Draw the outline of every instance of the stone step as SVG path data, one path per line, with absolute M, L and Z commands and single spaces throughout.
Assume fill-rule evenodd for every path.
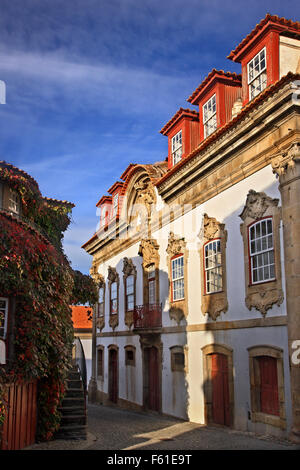
M 77 440 L 85 440 L 87 437 L 87 426 L 85 425 L 77 426 L 79 425 L 74 425 L 72 426 L 61 426 L 59 430 L 56 434 L 55 437 L 56 439 Z
M 70 380 L 71 379 L 67 380 L 67 389 L 82 388 L 83 388 L 82 386 L 82 382 L 79 377 L 79 379 L 73 380 L 74 379 Z
M 86 425 L 87 423 L 87 419 L 85 415 L 86 414 L 74 415 L 63 415 L 61 419 L 61 427 L 68 427 L 71 425 Z
M 78 406 L 67 406 L 59 407 L 58 410 L 62 415 L 62 416 L 77 415 L 81 415 L 85 413 L 86 412 L 84 402 L 82 402 L 82 404 Z
M 70 398 L 72 397 L 76 397 L 80 398 L 80 397 L 84 398 L 84 393 L 83 388 L 77 388 L 69 389 L 67 388 L 66 392 L 65 397 Z
M 81 396 L 77 397 L 64 397 L 62 401 L 62 407 L 68 406 L 66 407 L 80 406 L 84 406 L 85 400 L 82 394 Z
M 71 380 L 80 380 L 80 373 L 76 371 L 72 371 L 68 373 L 68 379 Z

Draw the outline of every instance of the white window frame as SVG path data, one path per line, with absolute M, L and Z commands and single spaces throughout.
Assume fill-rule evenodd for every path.
M 110 288 L 110 313 L 111 315 L 115 315 L 118 314 L 118 285 L 117 281 L 115 281 L 111 283 Z M 113 311 L 113 310 L 112 306 L 114 301 L 116 302 L 116 311 Z M 115 297 L 113 297 L 113 292 L 115 288 Z
M 247 75 L 249 91 L 249 101 L 250 101 L 260 94 L 267 86 L 267 62 L 266 47 L 262 48 L 247 64 Z M 263 58 L 261 58 L 261 53 L 265 54 Z M 257 70 L 254 68 L 257 67 Z
M 184 275 L 184 255 L 179 255 L 181 256 L 176 256 L 175 258 L 171 259 L 172 293 L 172 301 L 184 300 L 185 296 Z
M 125 291 L 126 305 L 126 311 L 133 311 L 134 309 L 135 289 L 135 284 L 134 286 L 135 280 L 135 276 L 132 274 L 131 274 L 127 276 L 125 281 L 125 285 L 126 293 Z M 132 306 L 132 308 L 129 308 L 129 298 L 131 299 L 130 303 Z M 128 281 L 131 280 L 132 278 L 132 284 L 128 285 Z
M 205 294 L 212 294 L 223 291 L 223 277 L 222 256 L 221 239 L 219 238 L 217 239 L 211 240 L 204 245 L 204 262 L 205 284 Z M 211 286 L 217 286 L 215 290 L 211 290 Z M 218 287 L 218 278 L 220 281 L 220 286 Z M 209 255 L 206 255 L 208 251 Z
M 148 268 L 147 278 L 148 276 L 148 301 L 149 305 L 153 305 L 156 304 L 156 269 L 154 264 Z
M 99 288 L 99 294 L 98 311 L 98 317 L 104 317 L 105 311 L 104 313 L 105 299 L 105 288 L 106 287 L 102 286 L 100 287 Z
M 7 328 L 8 313 L 9 303 L 9 299 L 5 297 L 0 297 L 0 301 L 4 301 L 5 302 L 5 306 L 3 310 L 1 307 L 1 310 L 2 314 L 4 310 L 3 326 L 0 327 L 0 337 L 1 339 L 5 339 L 6 338 Z M 3 334 L 2 332 L 3 330 Z
M 181 160 L 183 151 L 182 138 L 182 130 L 180 130 L 176 135 L 172 137 L 171 143 L 172 147 L 172 158 L 173 166 L 175 165 Z
M 275 260 L 274 237 L 273 222 L 272 217 L 266 217 L 266 218 L 256 221 L 248 227 L 248 250 L 250 261 L 250 284 L 258 284 L 275 280 Z M 268 230 L 269 220 L 271 223 L 271 232 Z M 265 230 L 262 229 L 265 224 Z M 256 228 L 259 227 L 259 230 Z
M 204 137 L 205 138 L 212 134 L 217 128 L 217 111 L 216 94 L 213 94 L 209 100 L 205 102 L 202 108 L 203 115 Z
M 117 215 L 118 210 L 119 198 L 119 193 L 118 193 L 114 195 L 113 200 L 113 217 Z
M 19 195 L 17 191 L 11 188 L 9 188 L 9 189 L 8 210 L 16 214 L 19 214 L 20 212 L 20 200 Z

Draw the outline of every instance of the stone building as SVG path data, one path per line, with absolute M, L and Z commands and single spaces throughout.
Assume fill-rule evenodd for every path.
M 93 367 L 89 390 L 91 399 L 120 406 L 159 412 L 200 423 L 217 423 L 237 429 L 300 439 L 300 318 L 299 314 L 300 268 L 300 23 L 268 14 L 227 57 L 241 64 L 241 75 L 213 69 L 187 100 L 195 109 L 181 108 L 160 131 L 168 140 L 168 158 L 153 164 L 131 164 L 97 204 L 101 212 L 99 230 L 82 246 L 93 258 L 91 273 L 99 286 L 99 300 L 93 326 Z

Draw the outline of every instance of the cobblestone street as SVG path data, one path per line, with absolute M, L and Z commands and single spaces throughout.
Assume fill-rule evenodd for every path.
M 251 433 L 240 432 L 224 428 L 202 426 L 198 424 L 183 421 L 159 415 L 152 415 L 96 405 L 88 405 L 88 441 L 54 441 L 44 444 L 37 444 L 26 449 L 47 450 L 157 450 L 287 450 L 300 450 L 300 446 L 294 445 L 288 441 L 280 440 L 267 436 L 255 436 Z

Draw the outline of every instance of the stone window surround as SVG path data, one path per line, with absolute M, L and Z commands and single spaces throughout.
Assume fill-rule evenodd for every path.
M 133 368 L 136 364 L 136 347 L 132 345 L 127 345 L 124 347 L 125 353 L 125 366 L 133 366 Z M 133 359 L 128 359 L 127 354 L 127 352 L 132 352 L 133 354 Z
M 112 268 L 110 265 L 108 268 L 108 278 L 109 300 L 109 325 L 113 330 L 118 326 L 119 322 L 119 275 L 117 272 L 116 268 Z M 117 313 L 112 314 L 111 311 L 111 286 L 115 281 L 117 285 Z
M 100 345 L 98 345 L 97 348 L 97 379 L 100 380 L 104 380 L 104 364 L 105 350 L 104 346 Z M 99 356 L 98 356 L 100 351 L 101 351 L 102 357 L 102 369 L 103 370 L 99 371 Z M 102 373 L 99 373 L 100 372 Z
M 5 302 L 5 311 L 3 320 L 3 335 L 0 336 L 1 339 L 5 340 L 6 338 L 8 321 L 9 309 L 9 298 L 5 297 L 0 297 L 0 300 Z
M 134 277 L 134 307 L 136 304 L 136 288 L 137 274 L 137 270 L 133 263 L 132 259 L 128 259 L 127 257 L 124 257 L 123 262 L 123 271 L 124 293 L 124 304 L 125 320 L 124 318 L 125 323 L 130 329 L 133 324 L 134 320 L 133 319 L 133 310 L 129 311 L 127 311 L 127 304 L 126 281 L 129 276 L 133 275 Z
M 212 422 L 212 388 L 211 365 L 211 355 L 217 353 L 225 355 L 227 357 L 228 365 L 228 376 L 229 396 L 230 418 L 230 426 L 233 426 L 234 420 L 234 384 L 233 361 L 233 349 L 227 345 L 214 343 L 205 346 L 202 348 L 203 362 L 203 380 L 204 400 L 205 424 Z
M 256 345 L 248 348 L 249 356 L 250 393 L 251 395 L 251 418 L 252 422 L 259 422 L 281 428 L 286 430 L 285 396 L 284 391 L 284 377 L 283 354 L 283 350 L 279 347 L 267 345 Z M 260 381 L 259 376 L 259 367 L 256 358 L 262 356 L 268 356 L 277 359 L 278 396 L 279 400 L 279 416 L 264 413 L 260 411 L 259 392 Z
M 201 287 L 201 310 L 204 315 L 208 314 L 214 321 L 223 311 L 225 314 L 228 309 L 227 293 L 226 264 L 226 254 L 227 232 L 225 229 L 225 224 L 220 223 L 214 218 L 209 216 L 205 213 L 203 217 L 203 243 L 200 249 L 200 263 L 202 276 Z M 206 283 L 204 249 L 206 244 L 215 239 L 220 239 L 221 243 L 221 253 L 222 275 L 222 291 L 211 293 L 206 293 L 206 290 L 205 281 Z
M 188 372 L 188 347 L 186 346 L 182 346 L 176 345 L 170 347 L 171 370 L 173 372 L 184 372 L 186 375 Z M 175 359 L 175 354 L 179 354 L 177 353 L 183 354 L 184 358 L 184 364 L 182 365 L 176 364 Z
M 159 284 L 159 267 L 160 261 L 159 250 L 159 246 L 155 240 L 151 238 L 141 240 L 138 254 L 143 258 L 142 266 L 143 270 L 143 303 L 144 305 L 149 303 L 148 292 L 148 272 L 149 268 L 153 265 L 155 266 L 156 292 L 156 303 L 159 304 L 160 295 Z
M 188 317 L 188 263 L 189 251 L 186 247 L 186 243 L 184 239 L 176 235 L 175 236 L 173 232 L 169 232 L 168 245 L 166 251 L 168 255 L 167 259 L 169 282 L 169 314 L 170 318 L 176 321 L 179 326 L 181 320 Z M 172 295 L 172 260 L 177 256 L 183 256 L 184 262 L 184 298 L 180 300 L 173 300 Z
M 278 205 L 278 199 L 273 199 L 262 192 L 258 193 L 253 190 L 249 190 L 245 206 L 240 216 L 243 222 L 240 226 L 241 235 L 243 239 L 244 251 L 245 287 L 246 295 L 245 302 L 248 309 L 251 310 L 254 306 L 264 317 L 274 304 L 280 305 L 283 301 L 282 281 L 281 270 L 280 241 L 280 232 L 279 234 L 281 215 L 281 211 Z M 275 266 L 275 279 L 255 284 L 251 284 L 250 279 L 250 263 L 248 233 L 250 224 L 267 217 L 272 218 L 273 228 L 273 239 Z

